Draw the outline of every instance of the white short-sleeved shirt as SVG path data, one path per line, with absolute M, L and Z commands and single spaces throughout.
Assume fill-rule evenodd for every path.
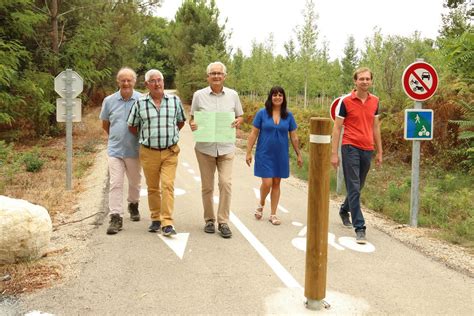
M 199 90 L 194 93 L 191 107 L 191 115 L 194 116 L 194 112 L 200 111 L 217 112 L 234 112 L 236 117 L 243 115 L 243 110 L 237 91 L 224 87 L 222 92 L 218 94 L 214 93 L 209 86 L 200 90 Z M 214 157 L 225 155 L 235 151 L 235 143 L 198 142 L 195 146 L 196 150 L 204 154 Z

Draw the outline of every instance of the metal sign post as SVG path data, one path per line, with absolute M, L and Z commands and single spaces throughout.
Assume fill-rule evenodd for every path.
M 66 85 L 66 155 L 67 159 L 66 160 L 67 164 L 66 171 L 66 189 L 71 191 L 72 187 L 72 73 L 71 69 L 67 69 L 66 72 L 65 87 Z
M 72 190 L 72 134 L 73 112 L 73 106 L 80 106 L 80 101 L 79 103 L 74 99 L 82 92 L 83 86 L 83 80 L 78 74 L 70 69 L 67 69 L 55 77 L 54 84 L 55 91 L 65 99 L 57 99 L 57 107 L 65 105 L 66 118 L 65 123 L 66 121 L 66 190 Z M 61 114 L 59 117 L 62 119 Z M 57 111 L 60 112 L 59 108 Z M 76 117 L 75 121 L 77 121 Z
M 407 96 L 414 100 L 415 102 L 413 111 L 424 111 L 422 102 L 432 97 L 438 86 L 438 77 L 436 71 L 431 65 L 424 62 L 423 59 L 417 59 L 417 61 L 406 68 L 402 76 L 402 86 Z M 416 128 L 419 122 L 415 122 L 414 128 L 409 128 L 407 119 L 405 122 L 405 139 L 413 140 L 412 151 L 412 166 L 411 187 L 410 210 L 410 226 L 417 227 L 418 220 L 419 198 L 420 149 L 420 140 L 431 140 L 434 132 L 426 130 L 428 126 L 421 126 L 425 129 L 418 130 Z M 432 129 L 432 122 L 429 127 Z M 416 119 L 420 120 L 420 116 Z

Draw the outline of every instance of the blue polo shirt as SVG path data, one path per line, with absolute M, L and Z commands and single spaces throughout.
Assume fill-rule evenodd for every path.
M 138 91 L 134 91 L 130 99 L 126 100 L 123 99 L 119 90 L 117 92 L 106 97 L 103 102 L 101 112 L 99 118 L 104 121 L 109 121 L 110 125 L 108 143 L 108 154 L 110 157 L 123 158 L 137 158 L 139 148 L 138 137 L 130 132 L 128 128 L 127 119 L 131 108 L 141 95 Z

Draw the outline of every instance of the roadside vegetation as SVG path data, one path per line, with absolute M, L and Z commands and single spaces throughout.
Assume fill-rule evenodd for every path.
M 164 73 L 166 88 L 177 88 L 182 101 L 188 104 L 195 90 L 206 86 L 205 69 L 210 61 L 220 60 L 228 66 L 226 85 L 239 91 L 246 112 L 244 130 L 249 130 L 254 115 L 261 106 L 273 84 L 283 86 L 287 93 L 290 107 L 299 125 L 298 133 L 304 151 L 308 148 L 309 117 L 315 116 L 328 117 L 328 106 L 334 98 L 348 92 L 352 87 L 352 73 L 358 66 L 369 66 L 375 77 L 373 92 L 381 98 L 382 134 L 385 166 L 370 173 L 362 199 L 366 206 L 404 224 L 408 222 L 411 162 L 411 142 L 403 140 L 403 111 L 413 105 L 401 89 L 401 77 L 404 69 L 417 58 L 422 58 L 436 68 L 440 79 L 440 85 L 434 97 L 423 104 L 425 108 L 434 109 L 434 139 L 422 143 L 420 199 L 421 203 L 419 221 L 420 227 L 433 228 L 436 236 L 473 250 L 474 214 L 473 179 L 474 173 L 473 116 L 474 32 L 472 24 L 473 8 L 469 0 L 446 0 L 447 12 L 443 17 L 443 24 L 436 39 L 423 38 L 416 32 L 408 37 L 384 35 L 379 27 L 366 40 L 364 47 L 356 47 L 353 37 L 349 36 L 341 59 L 330 59 L 327 44 L 318 37 L 317 8 L 312 0 L 307 0 L 299 26 L 292 38 L 277 40 L 285 42 L 285 53 L 281 55 L 274 53 L 274 38 L 271 33 L 263 43 L 254 42 L 249 57 L 227 45 L 230 34 L 225 25 L 219 23 L 219 10 L 213 0 L 184 0 L 173 21 L 154 16 L 160 9 L 161 0 L 107 1 L 85 0 L 7 0 L 0 3 L 0 194 L 31 201 L 47 207 L 56 225 L 60 217 L 74 212 L 77 194 L 81 189 L 81 180 L 93 162 L 94 154 L 106 140 L 97 118 L 100 104 L 105 96 L 116 89 L 115 75 L 122 66 L 132 67 L 138 74 L 137 89 L 143 88 L 143 76 L 147 69 L 158 68 Z M 84 78 L 84 89 L 80 96 L 83 106 L 83 122 L 74 124 L 73 191 L 65 191 L 65 173 L 64 124 L 56 122 L 55 107 L 54 77 L 66 68 L 71 68 Z M 300 170 L 292 168 L 303 179 L 307 173 L 307 165 Z M 0 277 L 14 268 L 0 265 Z M 4 294 L 5 282 L 0 281 L 0 293 Z M 332 189 L 335 185 L 334 174 L 331 179 Z M 57 267 L 51 267 L 53 276 Z

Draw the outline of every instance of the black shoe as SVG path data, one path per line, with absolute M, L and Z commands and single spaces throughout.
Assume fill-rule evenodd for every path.
M 232 235 L 232 233 L 227 223 L 222 223 L 218 225 L 218 229 L 220 232 L 222 237 L 225 238 L 230 238 Z
M 177 234 L 173 226 L 171 225 L 167 225 L 162 228 L 162 234 L 163 236 L 167 236 L 176 235 Z
M 204 230 L 207 233 L 215 233 L 215 226 L 213 221 L 212 220 L 208 220 L 205 225 Z
M 366 236 L 365 231 L 361 230 L 360 231 L 356 231 L 356 242 L 359 244 L 366 244 L 367 240 L 366 241 Z
M 342 224 L 346 227 L 351 228 L 352 226 L 350 219 L 349 214 L 348 212 L 339 212 L 340 218 L 341 216 Z
M 109 226 L 107 230 L 107 234 L 115 234 L 122 230 L 123 222 L 123 221 L 122 217 L 118 214 L 112 214 L 110 217 L 110 219 Z
M 129 203 L 128 208 L 128 210 L 130 214 L 130 219 L 133 221 L 140 221 L 140 216 L 138 206 L 139 205 L 138 202 L 136 203 Z
M 161 221 L 152 221 L 152 224 L 149 226 L 148 231 L 154 233 L 159 231 L 161 226 Z

